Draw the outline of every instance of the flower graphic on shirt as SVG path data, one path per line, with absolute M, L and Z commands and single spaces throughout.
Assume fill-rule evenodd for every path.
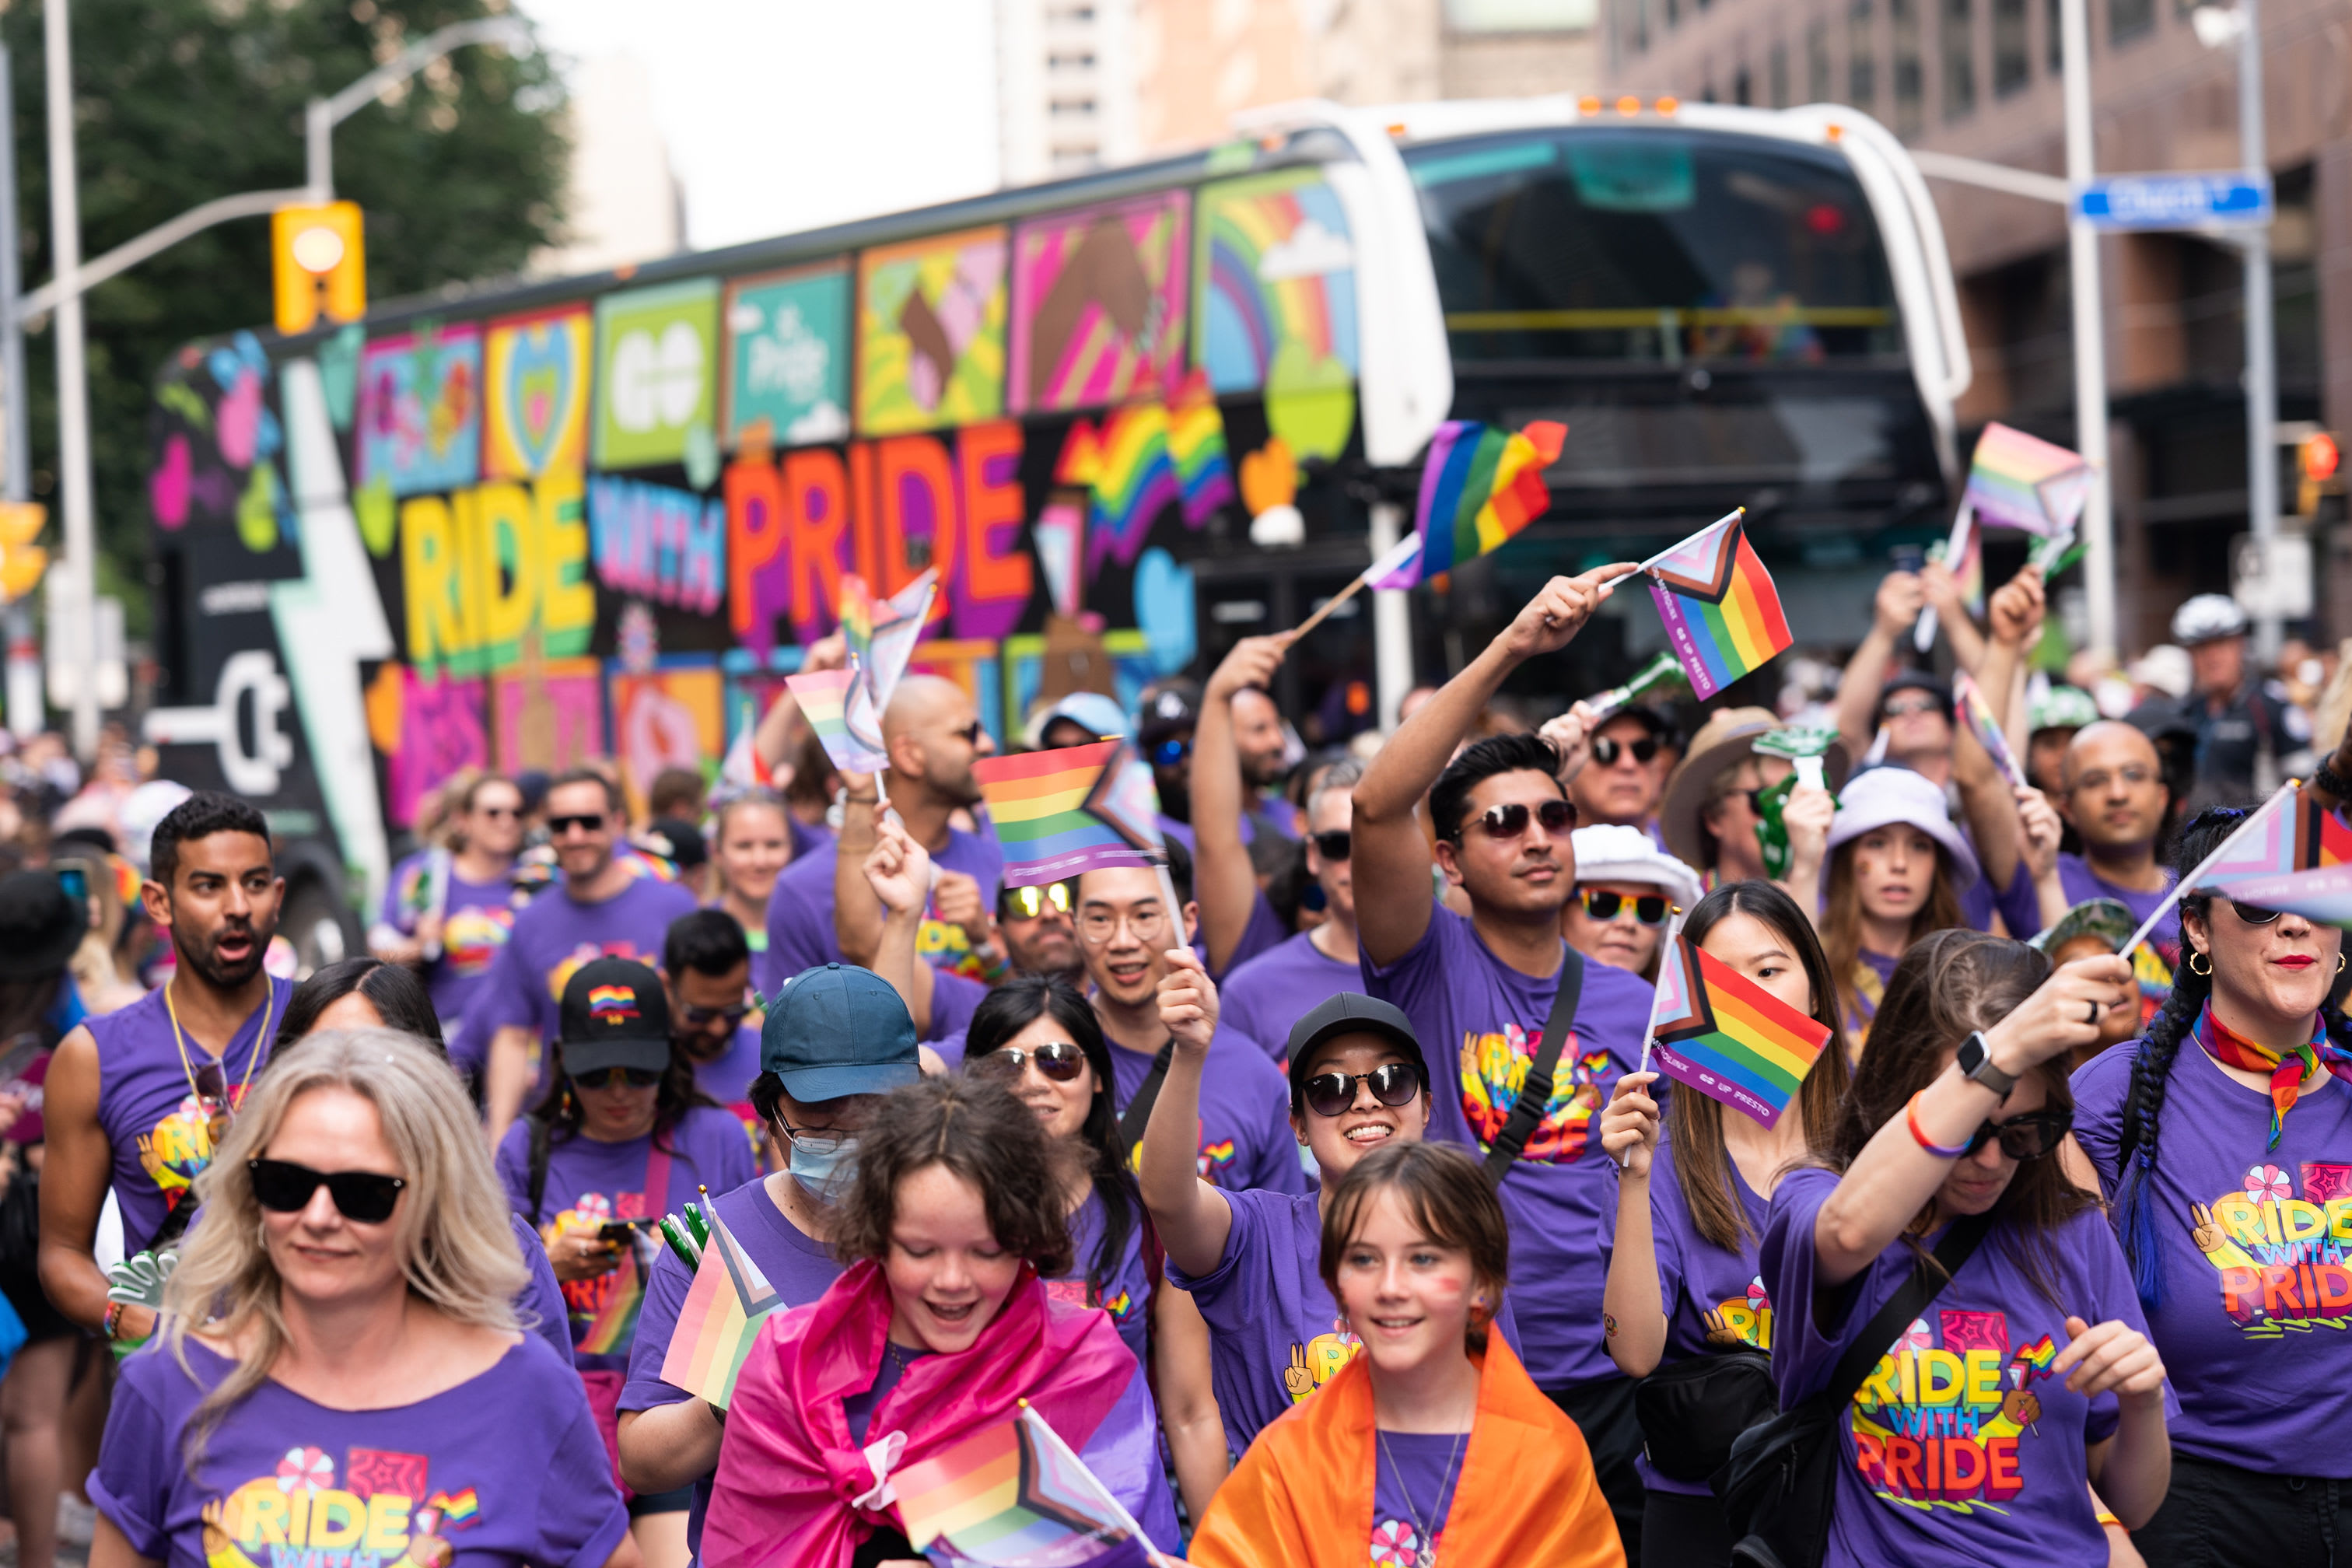
M 1369 1562 L 1375 1568 L 1412 1568 L 1420 1560 L 1421 1542 L 1415 1526 L 1408 1521 L 1388 1520 L 1376 1523 L 1370 1536 Z
M 277 1484 L 281 1492 L 291 1493 L 300 1489 L 314 1493 L 331 1489 L 335 1479 L 335 1468 L 331 1458 L 317 1447 L 296 1447 L 289 1450 L 277 1466 Z
M 463 978 L 485 974 L 511 932 L 515 912 L 507 907 L 472 907 L 450 912 L 444 922 L 442 939 L 444 960 L 452 973 Z
M 2276 1165 L 2257 1164 L 2249 1168 L 2243 1184 L 2248 1196 L 2257 1202 L 2281 1203 L 2293 1196 L 2293 1185 L 2286 1173 Z
M 1484 1149 L 1503 1129 L 1528 1068 L 1539 1037 L 1510 1022 L 1499 1031 L 1465 1035 L 1458 1063 L 1463 1114 Z M 1591 1122 L 1604 1102 L 1603 1080 L 1611 1064 L 1606 1051 L 1580 1052 L 1576 1034 L 1571 1030 L 1555 1073 L 1554 1088 L 1540 1119 L 1523 1148 L 1521 1158 L 1553 1163 L 1572 1163 L 1583 1155 Z

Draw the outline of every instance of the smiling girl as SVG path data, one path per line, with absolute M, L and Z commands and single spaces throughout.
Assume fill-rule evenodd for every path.
M 1885 766 L 1862 773 L 1845 785 L 1827 839 L 1828 865 L 1821 928 L 1850 1049 L 1860 1056 L 1888 979 L 1911 945 L 1932 931 L 1967 925 L 1958 897 L 1981 875 L 1975 853 L 1952 822 L 1942 787 L 1906 767 Z

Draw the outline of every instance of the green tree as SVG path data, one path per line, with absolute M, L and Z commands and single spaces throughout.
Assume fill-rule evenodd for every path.
M 89 258 L 205 200 L 247 190 L 299 187 L 304 180 L 303 107 L 310 98 L 331 94 L 440 26 L 509 10 L 504 0 L 71 0 L 83 256 Z M 475 46 L 443 58 L 337 128 L 333 151 L 337 195 L 362 205 L 371 302 L 515 274 L 535 249 L 560 237 L 569 147 L 561 121 L 564 93 L 546 55 Z M 250 218 L 214 228 L 99 287 L 86 300 L 94 489 L 102 591 L 122 594 L 134 637 L 148 626 L 146 430 L 152 378 L 169 353 L 190 339 L 271 321 L 268 221 Z M 40 0 L 0 0 L 0 35 L 11 49 L 26 287 L 52 277 Z M 58 510 L 54 335 L 46 331 L 27 340 L 36 496 Z

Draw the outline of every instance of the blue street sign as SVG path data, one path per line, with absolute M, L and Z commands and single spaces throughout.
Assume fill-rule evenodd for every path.
M 2194 173 L 2118 175 L 2095 181 L 2076 193 L 2074 214 L 2096 228 L 2115 230 L 2169 230 L 2261 226 L 2273 221 L 2274 207 L 2271 178 L 2266 172 Z

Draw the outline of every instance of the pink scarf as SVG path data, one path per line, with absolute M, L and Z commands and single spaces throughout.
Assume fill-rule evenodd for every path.
M 1074 1448 L 1082 1447 L 1138 1372 L 1107 1313 L 1050 1300 L 1042 1282 L 1027 1268 L 995 1317 L 965 1352 L 926 1355 L 915 1362 L 873 1412 L 865 1449 L 852 1440 L 843 1401 L 872 1387 L 881 1363 L 893 1304 L 881 1269 L 869 1260 L 849 1268 L 814 1302 L 769 1319 L 743 1364 L 726 1418 L 724 1441 L 704 1528 L 701 1560 L 730 1564 L 793 1563 L 838 1568 L 878 1526 L 898 1527 L 895 1509 L 879 1484 L 890 1472 L 935 1456 L 973 1434 L 1015 1416 L 1015 1400 L 1025 1397 Z

